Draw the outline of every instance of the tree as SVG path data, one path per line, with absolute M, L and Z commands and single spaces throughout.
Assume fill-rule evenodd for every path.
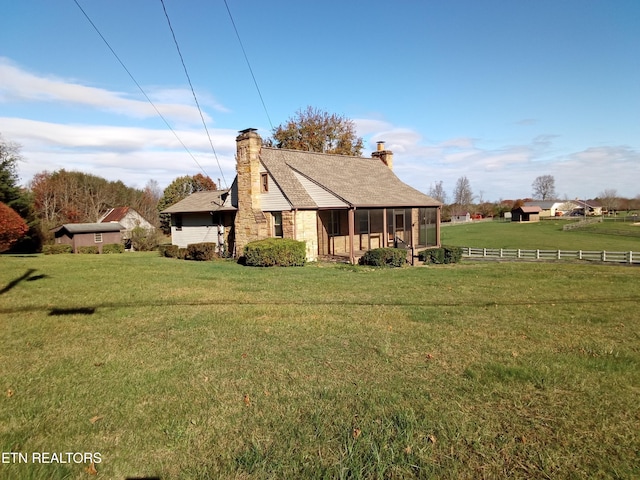
M 466 176 L 462 176 L 457 180 L 453 195 L 454 197 L 454 203 L 466 209 L 472 204 L 473 200 L 473 193 L 471 188 L 470 183 Z
M 202 191 L 212 191 L 217 189 L 216 185 L 210 177 L 199 174 L 192 176 L 184 176 L 174 179 L 172 183 L 164 190 L 162 198 L 157 202 L 157 210 L 160 212 L 165 209 L 190 195 L 195 192 Z M 165 234 L 170 234 L 170 215 L 166 214 L 160 214 L 160 227 Z
M 26 223 L 22 217 L 10 207 L 4 203 L 0 201 L 0 252 L 3 252 L 7 250 L 19 239 L 26 234 L 29 229 Z
M 555 178 L 551 175 L 543 175 L 537 177 L 532 184 L 533 192 L 533 196 L 538 199 L 545 200 L 551 199 L 556 196 L 555 189 Z
M 361 156 L 363 148 L 363 139 L 356 135 L 355 123 L 342 115 L 332 114 L 309 106 L 304 110 L 299 110 L 296 115 L 272 130 L 273 139 L 268 139 L 266 143 L 280 148 L 356 156 Z
M 447 195 L 444 189 L 442 181 L 439 181 L 430 187 L 428 194 L 430 196 L 441 203 L 445 204 L 447 199 Z
M 606 189 L 599 194 L 599 199 L 602 205 L 606 211 L 610 213 L 617 210 L 619 205 L 619 199 L 617 195 L 617 189 Z

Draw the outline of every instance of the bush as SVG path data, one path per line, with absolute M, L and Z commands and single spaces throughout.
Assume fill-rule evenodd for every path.
M 197 261 L 208 261 L 212 260 L 217 257 L 216 250 L 217 244 L 209 242 L 190 244 L 187 247 L 187 254 L 189 259 Z
M 71 245 L 65 244 L 56 244 L 54 245 L 45 245 L 42 247 L 42 251 L 45 255 L 56 254 L 68 254 L 73 253 L 73 249 Z
M 181 260 L 185 260 L 189 259 L 188 250 L 188 248 L 178 248 L 177 255 L 176 253 L 176 258 L 180 259 Z
M 406 264 L 407 250 L 398 248 L 379 248 L 375 249 L 369 250 L 360 258 L 359 263 L 362 265 L 379 266 L 400 267 Z
M 430 249 L 424 250 L 418 253 L 419 260 L 425 263 L 430 264 L 441 264 L 445 263 L 445 253 L 444 248 L 434 248 Z
M 81 246 L 77 248 L 77 253 L 82 254 L 98 254 L 99 250 L 98 246 Z
M 462 248 L 455 246 L 444 246 L 445 256 L 445 260 L 444 258 L 445 263 L 459 263 L 462 258 Z
M 125 249 L 123 244 L 105 244 L 102 249 L 102 253 L 105 254 L 111 254 L 124 253 Z
M 160 245 L 159 248 L 160 255 L 165 257 L 172 258 L 177 258 L 178 256 L 178 252 L 179 248 L 177 245 L 167 244 L 163 244 L 165 245 Z
M 462 257 L 462 248 L 454 246 L 443 246 L 443 247 L 424 250 L 418 253 L 419 260 L 429 264 L 443 264 L 458 263 Z
M 269 238 L 269 239 L 251 242 L 245 246 L 244 251 L 245 264 L 249 266 L 260 266 L 264 267 L 271 266 L 301 266 L 305 264 L 306 258 L 306 245 L 304 241 L 299 241 L 288 239 Z
M 138 251 L 152 251 L 159 247 L 159 233 L 154 229 L 146 229 L 137 225 L 131 232 L 130 239 L 133 250 Z

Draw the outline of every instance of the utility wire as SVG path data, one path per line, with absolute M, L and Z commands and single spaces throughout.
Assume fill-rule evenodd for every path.
M 88 21 L 101 38 L 111 52 L 135 84 L 143 95 L 176 138 L 178 141 L 206 176 L 209 176 L 202 166 L 181 139 L 146 93 L 119 57 L 106 39 L 85 11 L 78 2 L 77 0 L 73 0 Z
M 270 125 L 272 132 L 274 129 L 268 111 L 258 84 L 241 39 L 239 33 L 228 5 L 227 0 L 223 0 L 225 5 L 232 24 L 244 56 L 246 62 L 252 77 L 255 86 L 264 110 Z
M 219 169 L 226 189 L 228 187 L 215 149 L 208 129 L 199 103 L 186 66 L 174 31 L 168 14 L 165 5 L 164 0 L 160 0 L 171 33 L 187 79 L 196 105 L 204 128 Z

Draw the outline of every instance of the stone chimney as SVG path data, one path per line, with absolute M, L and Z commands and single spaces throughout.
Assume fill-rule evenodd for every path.
M 261 191 L 260 176 L 260 164 L 259 155 L 262 143 L 261 138 L 255 129 L 251 128 L 240 131 L 236 139 L 237 150 L 236 157 L 238 208 L 235 220 L 235 245 L 237 258 L 242 256 L 244 247 L 249 242 L 267 237 L 267 224 L 266 219 L 261 209 L 260 195 Z
M 374 153 L 373 151 L 371 157 L 379 159 L 387 166 L 392 170 L 393 168 L 393 152 L 389 150 L 385 150 L 385 141 L 377 141 L 377 149 Z

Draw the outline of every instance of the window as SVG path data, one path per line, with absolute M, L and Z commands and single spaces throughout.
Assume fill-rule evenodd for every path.
M 433 208 L 419 208 L 419 245 L 434 246 L 437 244 L 437 209 Z
M 273 236 L 278 238 L 282 238 L 283 236 L 282 217 L 282 212 L 274 212 L 272 213 L 273 221 Z
M 365 234 L 369 233 L 369 210 L 356 210 L 358 226 L 358 234 Z
M 338 236 L 340 232 L 339 227 L 339 212 L 335 211 L 331 211 L 330 214 L 329 222 L 327 226 L 328 234 L 330 236 Z
M 173 216 L 174 220 L 174 224 L 177 231 L 181 231 L 182 229 L 183 223 L 183 219 L 181 214 L 177 214 Z
M 103 241 L 102 233 L 94 233 L 94 242 L 97 243 L 102 243 Z
M 261 173 L 261 193 L 265 193 L 269 191 L 269 181 L 268 174 L 266 173 Z

